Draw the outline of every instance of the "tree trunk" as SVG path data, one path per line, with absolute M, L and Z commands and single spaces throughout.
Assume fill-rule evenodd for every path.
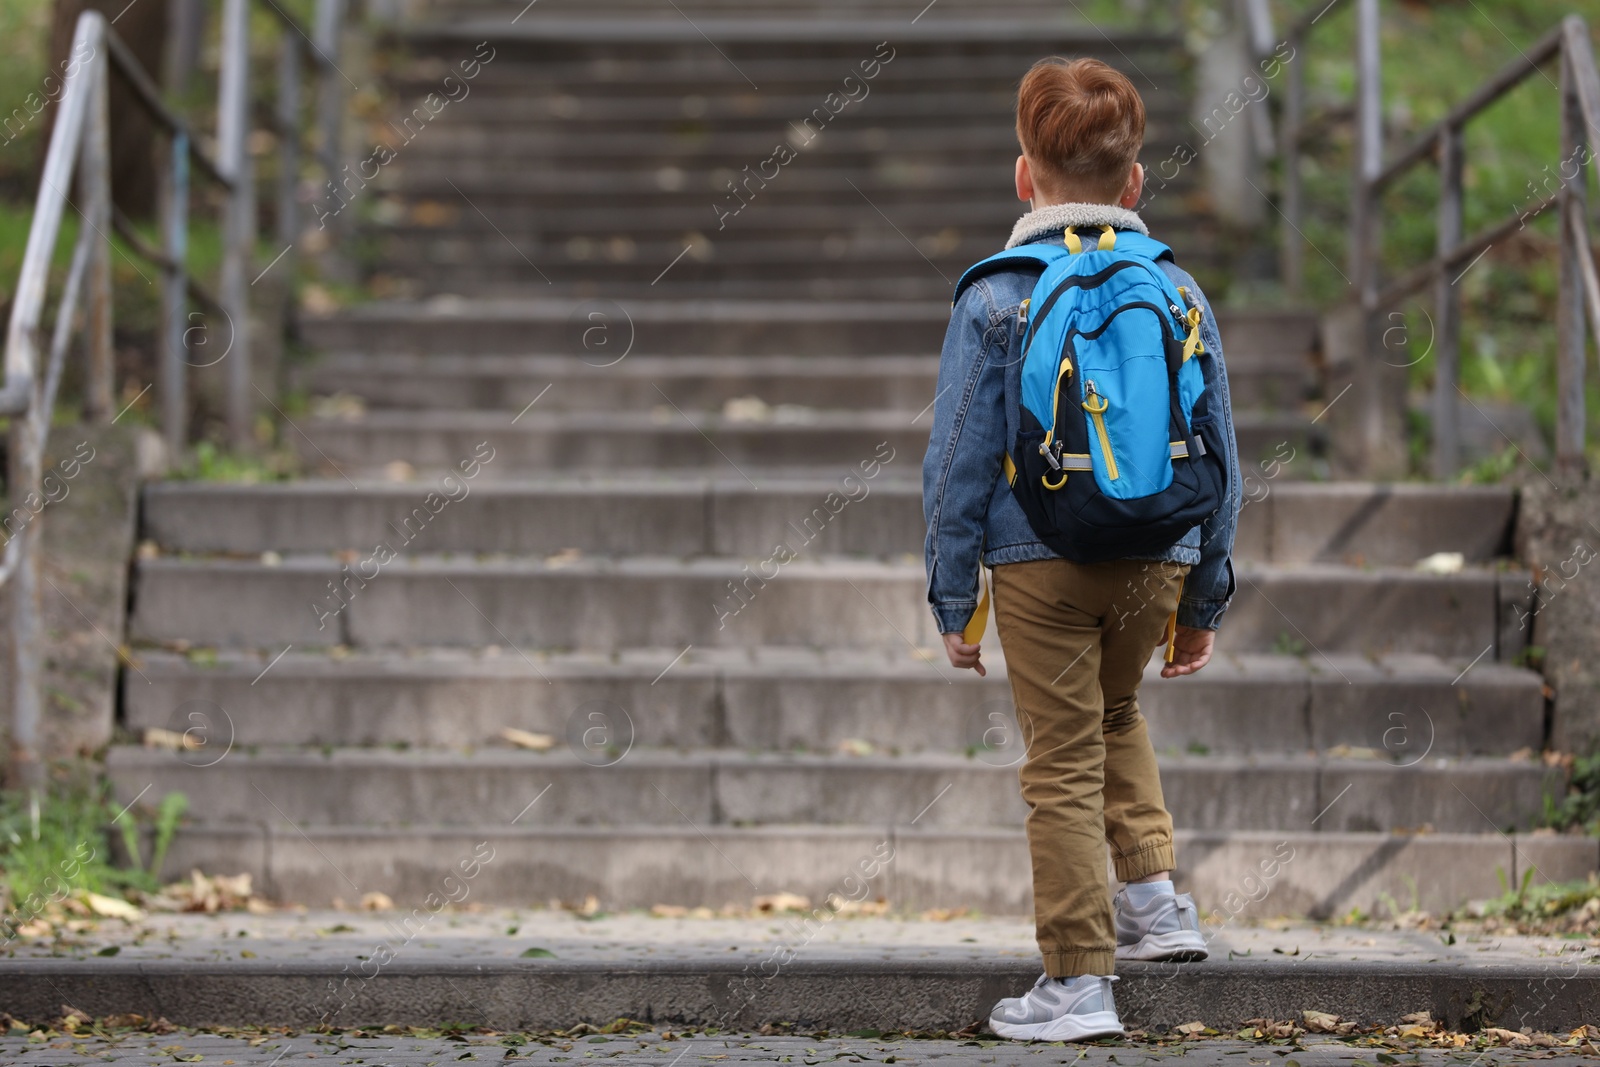
M 113 69 L 110 86 L 111 160 L 113 201 L 127 216 L 144 219 L 153 216 L 157 200 L 160 153 L 152 148 L 165 140 L 156 124 L 136 101 L 126 81 Z M 97 10 L 116 21 L 112 27 L 157 85 L 161 82 L 168 21 L 167 0 L 141 0 L 130 5 L 126 0 L 55 0 L 50 43 L 51 71 L 60 71 L 68 58 L 77 19 L 84 10 Z M 49 109 L 45 116 L 45 135 L 41 143 L 47 145 L 53 131 L 56 108 Z

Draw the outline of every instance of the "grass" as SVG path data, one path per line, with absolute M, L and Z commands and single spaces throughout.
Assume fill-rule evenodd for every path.
M 195 445 L 187 465 L 172 474 L 181 480 L 251 484 L 285 481 L 294 478 L 300 471 L 298 459 L 291 450 L 281 448 L 257 453 L 242 453 L 221 447 L 209 441 L 201 441 Z
M 1544 825 L 1560 830 L 1578 830 L 1600 838 L 1600 749 L 1573 760 L 1567 791 L 1561 798 L 1545 797 Z
M 1535 871 L 1527 870 L 1518 885 L 1510 885 L 1504 871 L 1497 870 L 1502 890 L 1500 896 L 1476 904 L 1469 909 L 1470 917 L 1500 919 L 1515 923 L 1531 932 L 1567 932 L 1566 927 L 1577 927 L 1572 932 L 1600 930 L 1600 876 L 1593 874 L 1582 880 L 1534 884 Z
M 182 793 L 170 793 L 160 802 L 154 824 L 154 846 L 147 861 L 138 841 L 142 830 L 134 814 L 114 802 L 106 782 L 81 776 L 67 782 L 57 782 L 35 803 L 23 792 L 0 792 L 0 934 L 8 935 L 18 926 L 47 915 L 64 900 L 87 892 L 116 897 L 131 891 L 153 892 L 159 888 L 157 875 L 188 802 Z M 133 864 L 120 868 L 113 862 L 111 835 L 115 831 Z

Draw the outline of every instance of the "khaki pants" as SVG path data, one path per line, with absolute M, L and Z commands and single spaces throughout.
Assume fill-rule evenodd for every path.
M 1027 755 L 1019 772 L 1033 872 L 1037 938 L 1047 973 L 1054 977 L 1113 974 L 1116 940 L 1106 876 L 1106 846 L 1109 842 L 1118 880 L 1128 881 L 1173 868 L 1172 819 L 1165 808 L 1156 760 L 1136 697 L 1141 678 L 1176 606 L 1187 565 L 1126 559 L 1095 564 L 1050 560 L 999 565 L 994 570 L 995 616 Z

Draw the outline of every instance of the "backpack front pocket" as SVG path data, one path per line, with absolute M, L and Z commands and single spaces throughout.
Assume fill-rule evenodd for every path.
M 1081 407 L 1097 484 L 1105 495 L 1118 499 L 1131 500 L 1162 492 L 1171 482 L 1173 474 L 1169 429 L 1170 409 L 1166 365 L 1161 356 L 1139 355 L 1124 358 L 1083 373 Z

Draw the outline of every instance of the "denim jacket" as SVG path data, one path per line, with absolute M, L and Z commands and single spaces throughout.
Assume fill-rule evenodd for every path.
M 941 634 L 962 630 L 977 606 L 980 559 L 987 566 L 1060 557 L 1039 541 L 1002 475 L 1002 455 L 1010 450 L 1020 419 L 1021 344 L 1024 327 L 1019 321 L 1019 308 L 1038 278 L 1034 271 L 1005 271 L 973 281 L 954 307 L 942 350 L 929 444 L 923 465 L 923 500 L 927 531 L 925 549 L 929 601 Z M 1236 587 L 1230 558 L 1240 505 L 1240 472 L 1222 348 L 1211 306 L 1191 277 L 1168 260 L 1161 267 L 1204 308 L 1201 331 L 1206 386 L 1220 415 L 1227 447 L 1228 489 L 1223 505 L 1215 517 L 1192 528 L 1167 550 L 1151 558 L 1191 564 L 1178 609 L 1179 625 L 1216 630 Z M 1007 247 L 1030 242 L 1062 242 L 1066 225 L 1104 226 L 1148 232 L 1136 213 L 1113 205 L 1063 204 L 1032 211 L 1019 220 Z

